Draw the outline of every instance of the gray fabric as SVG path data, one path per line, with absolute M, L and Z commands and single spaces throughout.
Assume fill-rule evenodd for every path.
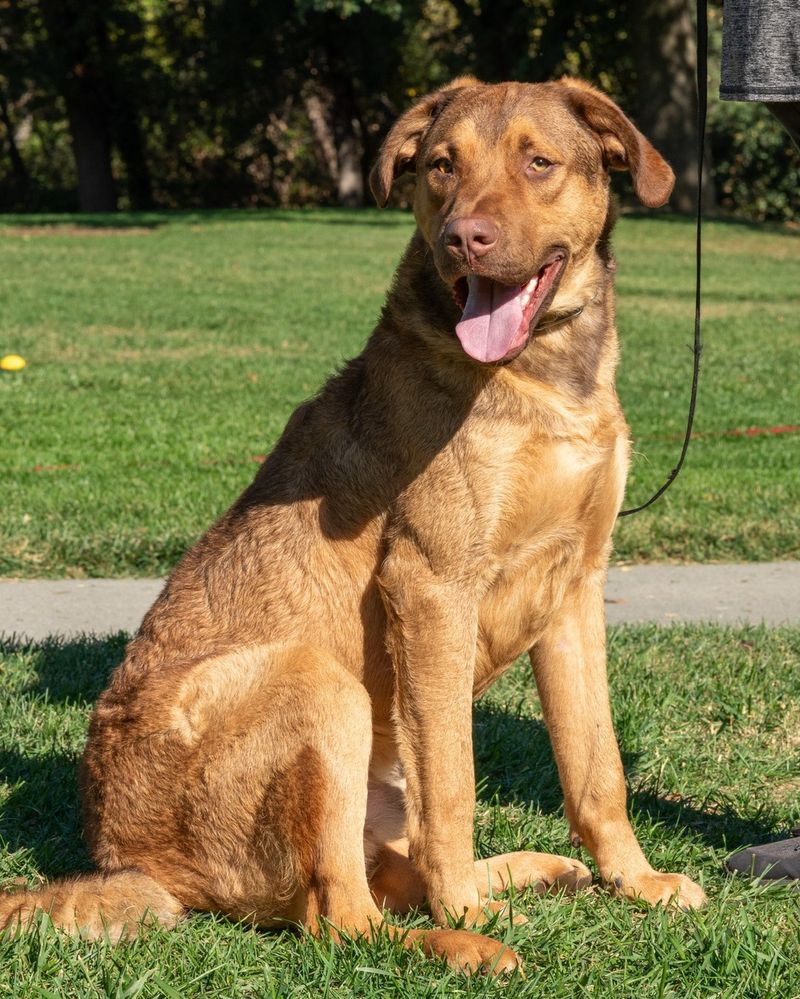
M 778 102 L 800 100 L 800 0 L 725 0 L 723 10 L 723 40 L 720 94 L 721 99 Z

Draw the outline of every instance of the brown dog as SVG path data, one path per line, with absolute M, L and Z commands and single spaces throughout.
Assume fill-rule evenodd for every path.
M 608 705 L 604 643 L 603 588 L 613 526 L 623 495 L 629 449 L 627 429 L 613 385 L 617 354 L 610 250 L 609 168 L 629 168 L 639 200 L 652 207 L 665 203 L 674 182 L 670 167 L 610 100 L 580 81 L 488 86 L 466 78 L 423 99 L 394 125 L 371 178 L 377 199 L 384 204 L 397 174 L 415 169 L 417 230 L 402 261 L 380 320 L 363 353 L 296 412 L 248 491 L 179 563 L 94 710 L 82 771 L 87 834 L 100 874 L 0 899 L 0 925 L 24 925 L 37 908 L 46 908 L 58 925 L 92 934 L 129 935 L 146 914 L 168 926 L 188 909 L 212 910 L 261 924 L 291 921 L 360 933 L 382 924 L 381 906 L 400 913 L 426 901 L 440 927 L 450 915 L 478 925 L 508 884 L 575 887 L 590 882 L 588 868 L 574 860 L 526 852 L 475 862 L 472 845 L 474 796 L 471 703 L 526 649 L 530 654 L 562 782 L 572 839 L 588 848 L 604 882 L 618 895 L 691 907 L 704 903 L 702 889 L 682 875 L 655 873 L 645 858 L 627 821 L 624 778 Z M 475 932 L 444 930 L 414 931 L 405 938 L 465 969 L 516 967 L 514 952 Z

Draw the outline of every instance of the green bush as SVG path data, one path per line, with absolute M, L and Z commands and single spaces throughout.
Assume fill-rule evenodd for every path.
M 800 158 L 782 127 L 765 106 L 759 103 L 717 101 L 709 110 L 709 135 L 717 201 L 718 207 L 755 221 L 787 221 L 800 219 Z

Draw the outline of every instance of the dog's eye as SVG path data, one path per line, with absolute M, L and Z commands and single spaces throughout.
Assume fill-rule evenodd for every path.
M 529 165 L 529 170 L 537 173 L 541 173 L 547 170 L 552 166 L 552 162 L 541 156 L 538 156 L 533 158 Z
M 447 157 L 441 157 L 432 162 L 432 168 L 440 173 L 447 174 L 452 174 L 453 170 L 453 164 Z

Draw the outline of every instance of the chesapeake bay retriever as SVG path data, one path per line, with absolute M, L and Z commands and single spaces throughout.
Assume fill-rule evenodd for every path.
M 627 817 L 625 782 L 609 711 L 604 640 L 603 589 L 614 523 L 625 490 L 629 434 L 613 384 L 618 352 L 610 249 L 609 169 L 629 169 L 637 196 L 647 207 L 664 204 L 674 183 L 670 167 L 609 98 L 577 79 L 543 84 L 486 85 L 464 77 L 419 101 L 390 130 L 370 180 L 381 205 L 399 173 L 415 171 L 415 230 L 366 349 L 296 412 L 247 491 L 178 564 L 94 709 L 81 775 L 87 838 L 100 873 L 1 898 L 0 925 L 23 928 L 37 908 L 48 910 L 57 925 L 91 935 L 129 936 L 144 917 L 171 926 L 189 909 L 210 910 L 266 926 L 287 922 L 357 934 L 392 929 L 381 913 L 427 904 L 438 929 L 410 931 L 401 938 L 466 970 L 517 968 L 514 951 L 473 930 L 503 903 L 493 897 L 510 885 L 577 888 L 591 882 L 589 870 L 575 859 L 525 852 L 476 861 L 473 852 L 474 784 L 471 703 L 528 649 L 561 779 L 572 840 L 592 854 L 602 882 L 617 895 L 691 907 L 704 903 L 704 892 L 684 875 L 655 872 L 641 851 Z M 445 928 L 454 916 L 465 929 Z

